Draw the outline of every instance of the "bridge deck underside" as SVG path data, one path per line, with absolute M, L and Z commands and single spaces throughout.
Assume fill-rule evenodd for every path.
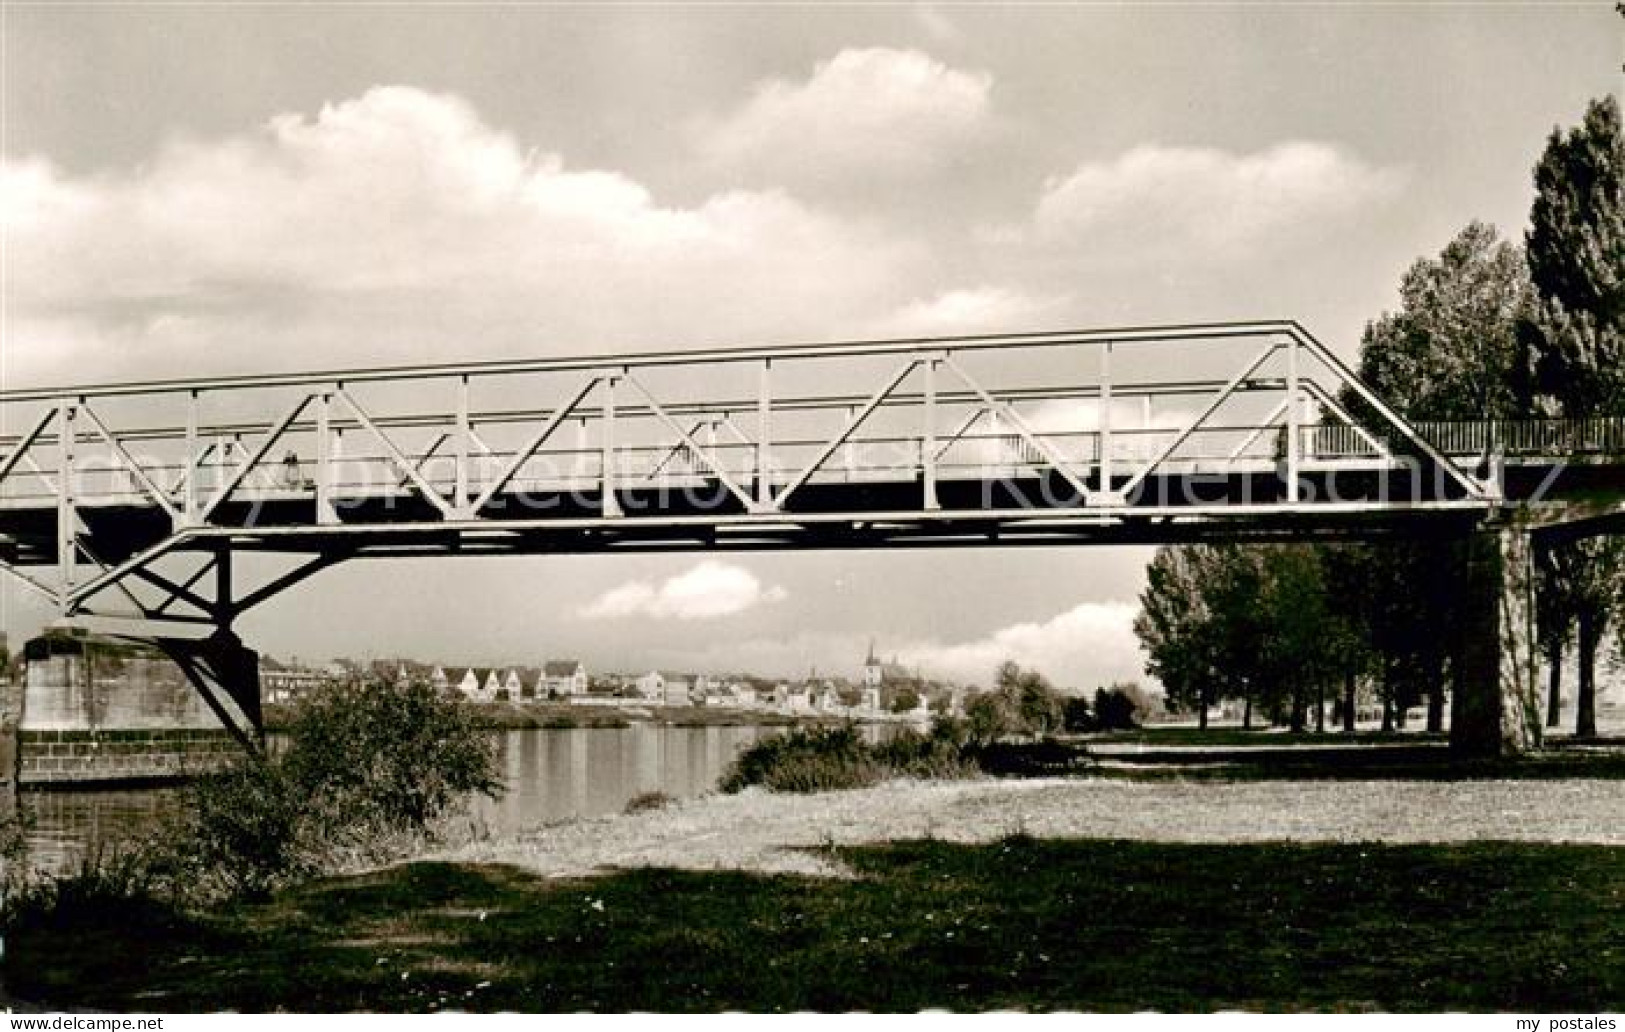
M 919 478 L 808 485 L 779 513 L 754 514 L 717 479 L 693 478 L 681 484 L 616 491 L 619 514 L 607 517 L 601 490 L 503 492 L 474 514 L 479 522 L 449 521 L 421 497 L 405 490 L 335 499 L 336 523 L 318 524 L 314 498 L 302 491 L 263 492 L 220 507 L 209 526 L 180 531 L 193 546 L 228 539 L 234 549 L 336 554 L 399 553 L 402 549 L 466 554 L 700 547 L 862 547 L 890 543 L 1127 543 L 1243 536 L 1333 539 L 1451 529 L 1455 523 L 1438 517 L 1454 510 L 1466 521 L 1481 517 L 1484 506 L 1434 478 L 1407 471 L 1343 471 L 1300 474 L 1300 501 L 1289 505 L 1282 480 L 1275 472 L 1151 476 L 1114 506 L 1086 505 L 1073 486 L 1057 475 L 941 480 L 936 486 L 937 507 L 925 507 Z M 119 504 L 82 505 L 77 512 L 88 533 L 82 540 L 101 563 L 123 562 L 175 534 L 163 510 L 132 497 Z M 0 533 L 6 560 L 22 567 L 57 562 L 56 508 L 0 508 Z M 1552 485 L 1546 471 L 1528 467 L 1517 478 L 1532 488 Z

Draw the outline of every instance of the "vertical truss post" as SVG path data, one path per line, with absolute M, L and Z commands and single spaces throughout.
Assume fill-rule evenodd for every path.
M 612 371 L 602 377 L 604 397 L 602 408 L 601 445 L 601 510 L 604 517 L 618 517 L 624 515 L 617 498 L 616 449 L 616 414 L 615 387 L 620 377 L 619 371 Z
M 213 453 L 215 457 L 215 465 L 214 476 L 211 480 L 211 492 L 217 493 L 225 484 L 228 477 L 233 458 L 228 438 L 224 435 L 216 433 L 214 442 Z M 200 513 L 206 520 L 206 514 Z
M 755 462 L 757 475 L 756 500 L 759 509 L 767 511 L 772 508 L 771 444 L 772 436 L 771 409 L 771 383 L 772 359 L 763 359 L 760 367 L 758 405 L 758 433 Z
M 937 493 L 936 402 L 936 372 L 941 360 L 935 356 L 929 356 L 922 365 L 924 423 L 921 447 L 921 461 L 923 469 L 923 504 L 926 511 L 933 511 L 941 509 Z
M 1287 347 L 1287 387 L 1286 410 L 1287 443 L 1286 456 L 1287 480 L 1287 500 L 1292 503 L 1298 503 L 1300 495 L 1299 474 L 1301 457 L 1300 422 L 1300 406 L 1299 344 L 1294 336 L 1289 339 Z
M 333 490 L 335 482 L 332 468 L 333 450 L 332 432 L 330 423 L 332 393 L 324 389 L 316 394 L 316 428 L 314 485 L 315 491 L 315 513 L 317 525 L 331 525 L 338 522 L 337 514 L 333 504 Z
M 198 453 L 198 422 L 199 392 L 194 388 L 188 392 L 185 437 L 185 467 L 183 471 L 184 492 L 183 501 L 183 512 L 187 525 L 196 522 L 198 509 L 197 477 L 200 460 Z
M 66 398 L 59 405 L 60 419 L 57 536 L 58 560 L 61 589 L 59 604 L 63 615 L 67 615 L 69 608 L 69 597 L 76 584 L 77 545 L 76 480 L 76 416 L 79 399 Z
M 344 429 L 335 425 L 332 429 L 331 445 L 329 457 L 329 467 L 331 472 L 329 490 L 336 493 L 340 483 L 339 476 L 344 467 L 345 447 Z M 366 477 L 363 473 L 362 482 Z
M 469 445 L 471 429 L 469 419 L 469 398 L 470 378 L 466 373 L 459 377 L 456 407 L 455 456 L 455 482 L 452 511 L 458 518 L 466 519 L 472 516 L 468 510 L 469 480 Z
M 570 473 L 570 480 L 573 490 L 579 482 L 590 478 L 590 463 L 589 422 L 587 417 L 583 416 L 576 421 L 575 445 L 573 451 Z
M 1099 357 L 1100 390 L 1098 395 L 1097 434 L 1099 453 L 1099 472 L 1096 498 L 1104 504 L 1117 500 L 1113 490 L 1113 417 L 1112 368 L 1113 341 L 1107 340 L 1101 342 Z
M 842 457 L 843 477 L 846 482 L 853 482 L 859 457 L 851 440 L 847 439 L 840 445 L 840 452 Z M 850 422 L 856 420 L 859 409 L 855 406 L 846 406 L 845 411 L 845 418 Z

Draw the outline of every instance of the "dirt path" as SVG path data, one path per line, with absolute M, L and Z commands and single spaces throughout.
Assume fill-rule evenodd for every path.
M 572 821 L 501 840 L 467 845 L 442 854 L 442 858 L 513 863 L 552 876 L 574 876 L 606 868 L 645 866 L 838 874 L 829 863 L 807 849 L 831 843 L 846 845 L 925 837 L 962 842 L 989 841 L 1017 831 L 1041 837 L 1111 837 L 1199 843 L 1271 840 L 1441 842 L 1493 839 L 1625 845 L 1625 782 L 1600 780 L 1545 781 L 1136 783 L 1118 780 L 1065 778 L 924 783 L 901 781 L 868 789 L 803 796 L 775 795 L 754 789 L 734 796 L 714 795 L 672 804 L 661 811 Z

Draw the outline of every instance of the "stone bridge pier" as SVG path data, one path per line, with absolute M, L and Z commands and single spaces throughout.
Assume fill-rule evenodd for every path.
M 1468 534 L 1464 575 L 1465 637 L 1460 650 L 1461 671 L 1452 700 L 1450 738 L 1451 750 L 1468 757 L 1492 757 L 1517 754 L 1541 746 L 1543 729 L 1541 687 L 1543 656 L 1536 637 L 1534 542 L 1530 529 L 1514 519 L 1487 523 Z
M 261 744 L 257 656 L 226 631 L 198 641 L 157 640 L 92 633 L 70 628 L 50 630 L 26 644 L 27 672 L 18 694 L 21 702 L 14 735 L 16 784 L 27 787 L 136 781 L 177 777 L 212 769 Z

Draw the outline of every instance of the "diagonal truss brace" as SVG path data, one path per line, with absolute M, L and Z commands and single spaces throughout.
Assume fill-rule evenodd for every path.
M 133 457 L 95 412 L 87 405 L 82 402 L 78 407 L 78 414 L 88 420 L 95 431 L 108 445 L 121 464 L 136 478 L 147 495 L 160 506 L 169 517 L 173 526 L 179 524 L 183 518 L 170 499 Z
M 1286 325 L 1293 339 L 1322 362 L 1347 386 L 1354 391 L 1413 446 L 1448 475 L 1474 499 L 1489 500 L 1495 495 L 1495 487 L 1469 476 L 1443 455 L 1363 383 L 1346 364 L 1297 322 L 1293 321 Z
M 569 416 L 598 384 L 603 377 L 594 376 L 587 379 L 568 401 L 552 413 L 544 425 L 509 461 L 473 502 L 469 504 L 466 515 L 479 513 L 497 494 L 503 490 L 523 466 L 551 437 Z M 475 443 L 490 453 L 481 440 L 475 436 Z
M 264 437 L 254 451 L 245 458 L 197 514 L 195 522 L 206 522 L 213 513 L 236 489 L 243 481 L 263 460 L 275 444 L 311 402 L 312 396 L 307 394 L 300 397 Z
M 1213 397 L 1205 408 L 1179 431 L 1176 436 L 1134 474 L 1121 490 L 1124 495 L 1132 494 L 1157 468 L 1213 415 L 1261 365 L 1276 353 L 1283 346 L 1279 341 L 1272 341 L 1267 345 Z
M 699 462 L 712 470 L 722 484 L 750 511 L 757 511 L 757 503 L 729 475 L 722 464 L 670 415 L 636 377 L 628 372 L 624 379 L 641 393 L 649 405 L 652 412 L 670 429 L 677 434 L 692 456 Z
M 148 607 L 151 616 L 163 616 L 175 602 L 183 602 L 201 612 L 213 616 L 219 607 L 193 591 L 193 587 L 206 575 L 214 571 L 216 561 L 212 558 L 182 582 L 174 581 L 145 566 L 134 568 L 130 573 L 166 593 L 167 597 L 155 606 Z
M 798 473 L 772 500 L 770 506 L 764 507 L 758 506 L 757 511 L 780 512 L 786 500 L 811 477 L 882 403 L 923 360 L 919 357 L 906 360 L 885 385 L 868 399 L 862 407 L 850 417 L 842 430 L 822 446 L 813 460 Z
M 278 594 L 302 582 L 320 572 L 352 557 L 346 552 L 317 556 L 279 576 L 232 604 L 228 610 L 233 617 L 261 604 Z
M 27 455 L 29 450 L 56 417 L 59 410 L 56 406 L 47 409 L 41 417 L 23 437 L 12 451 L 4 460 L 0 460 L 0 481 L 4 480 Z M 35 465 L 35 471 L 44 475 Z
M 360 422 L 384 447 L 390 460 L 396 465 L 397 469 L 409 478 L 417 492 L 430 503 L 446 518 L 454 518 L 453 508 L 427 481 L 412 462 L 392 439 L 382 431 L 351 394 L 340 383 L 334 392 L 352 411 Z
M 973 392 L 979 396 L 988 410 L 1004 418 L 1023 440 L 1037 451 L 1047 464 L 1064 478 L 1087 504 L 1094 495 L 1071 468 L 1069 463 L 1052 448 L 1047 441 L 1035 433 L 1009 404 L 997 398 L 980 385 L 950 354 L 944 362 Z
M 30 576 L 21 572 L 9 563 L 0 562 L 0 570 L 12 576 L 22 585 L 46 598 L 54 605 L 61 601 L 58 592 Z
M 1395 457 L 1386 444 L 1359 424 L 1332 394 L 1315 381 L 1306 379 L 1302 385 L 1314 396 L 1316 401 L 1344 422 L 1360 439 L 1371 447 L 1380 457 L 1391 460 Z

